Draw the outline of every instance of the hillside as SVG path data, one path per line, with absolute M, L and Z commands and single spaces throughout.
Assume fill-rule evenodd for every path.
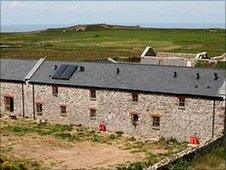
M 208 52 L 211 56 L 220 55 L 225 52 L 225 30 L 219 29 L 163 29 L 141 28 L 138 26 L 123 26 L 115 25 L 98 24 L 94 25 L 78 25 L 65 28 L 47 29 L 48 30 L 22 33 L 1 33 L 1 57 L 6 58 L 27 58 L 25 59 L 45 57 L 52 60 L 72 60 L 76 61 L 81 60 L 88 60 L 105 59 L 109 57 L 115 58 L 126 57 L 139 57 L 146 46 L 152 46 L 156 51 L 167 52 L 177 52 L 196 53 L 204 51 Z M 75 30 L 79 28 L 86 28 L 83 30 Z

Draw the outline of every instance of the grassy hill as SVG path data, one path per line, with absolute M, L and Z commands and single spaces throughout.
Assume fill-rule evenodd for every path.
M 77 32 L 75 31 L 78 26 L 74 26 L 66 28 L 49 29 L 41 31 L 22 33 L 1 33 L 1 57 L 6 58 L 28 58 L 26 59 L 45 57 L 52 60 L 72 60 L 76 61 L 81 60 L 88 60 L 105 59 L 109 57 L 115 58 L 122 57 L 139 57 L 146 46 L 152 46 L 156 51 L 167 52 L 177 52 L 196 53 L 204 51 L 207 51 L 211 56 L 220 55 L 225 52 L 225 30 L 221 29 L 157 29 L 121 26 L 117 26 L 102 24 L 97 25 L 85 25 L 86 29 L 85 31 Z

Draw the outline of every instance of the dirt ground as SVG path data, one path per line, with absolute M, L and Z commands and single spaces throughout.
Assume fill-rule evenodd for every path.
M 62 141 L 50 136 L 40 136 L 32 134 L 33 135 L 29 134 L 24 136 L 19 137 L 11 136 L 3 136 L 1 143 L 6 146 L 10 146 L 13 148 L 10 152 L 11 155 L 21 158 L 33 158 L 44 163 L 48 168 L 55 169 L 98 169 L 102 168 L 107 169 L 112 169 L 118 165 L 123 164 L 127 162 L 135 162 L 144 159 L 145 155 L 140 153 L 134 154 L 130 153 L 130 151 L 120 149 L 115 146 L 110 145 L 91 142 L 89 141 L 73 143 Z

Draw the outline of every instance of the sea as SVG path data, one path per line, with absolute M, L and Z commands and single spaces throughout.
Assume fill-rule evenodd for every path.
M 180 28 L 197 29 L 201 29 L 218 28 L 225 29 L 225 23 L 113 23 L 115 24 L 109 23 L 111 25 L 117 25 L 134 26 L 138 26 L 146 28 Z M 74 23 L 72 24 L 42 24 L 24 25 L 1 25 L 1 29 L 0 32 L 23 32 L 36 31 L 43 30 L 49 28 L 58 28 L 71 26 L 76 25 L 78 24 Z

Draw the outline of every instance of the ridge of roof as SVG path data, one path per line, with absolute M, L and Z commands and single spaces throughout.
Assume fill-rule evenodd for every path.
M 54 62 L 71 63 L 88 63 L 101 64 L 118 65 L 132 65 L 147 66 L 162 67 L 166 67 L 173 68 L 171 67 L 178 68 L 195 69 L 199 70 L 197 69 L 204 70 L 202 69 L 209 70 L 225 70 L 224 68 L 220 68 L 204 67 L 206 68 L 200 67 L 193 67 L 181 66 L 165 65 L 159 65 L 144 63 L 140 64 L 142 63 L 128 62 L 116 62 L 118 63 L 110 62 L 103 62 L 91 61 L 93 60 L 89 61 L 70 61 L 54 60 L 46 60 L 45 58 L 45 62 Z M 4 58 L 0 58 L 0 60 L 10 60 L 27 61 L 38 61 L 35 59 L 18 59 Z

